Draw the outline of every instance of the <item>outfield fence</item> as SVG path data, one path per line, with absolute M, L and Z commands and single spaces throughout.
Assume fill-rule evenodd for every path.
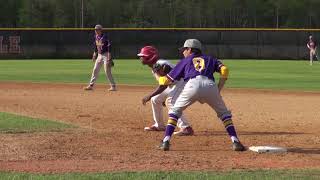
M 112 43 L 112 54 L 118 59 L 136 58 L 136 55 L 140 48 L 146 45 L 155 45 L 159 50 L 162 57 L 167 58 L 179 58 L 178 48 L 183 45 L 184 41 L 189 38 L 196 38 L 203 42 L 205 53 L 214 55 L 223 59 L 290 59 L 297 60 L 308 59 L 308 52 L 306 46 L 308 36 L 312 33 L 315 38 L 320 37 L 320 29 L 269 29 L 247 28 L 248 29 L 236 28 L 227 29 L 219 28 L 117 28 L 105 29 L 109 36 Z M 94 33 L 93 29 L 89 28 L 84 28 L 80 29 L 74 28 L 20 28 L 12 29 L 3 27 L 0 31 L 0 59 L 34 59 L 39 58 L 43 59 L 52 58 L 73 58 L 77 59 L 82 58 L 90 58 L 92 53 L 92 45 Z

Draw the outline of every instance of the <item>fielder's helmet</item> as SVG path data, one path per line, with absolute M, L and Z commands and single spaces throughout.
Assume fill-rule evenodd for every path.
M 151 46 L 146 46 L 142 48 L 139 54 L 137 54 L 138 57 L 142 57 L 142 62 L 143 64 L 152 65 L 156 63 L 159 58 L 159 54 L 157 49 L 155 47 Z

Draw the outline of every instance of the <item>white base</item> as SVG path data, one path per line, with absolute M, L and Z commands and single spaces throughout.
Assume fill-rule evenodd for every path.
M 283 153 L 287 152 L 287 149 L 282 147 L 268 146 L 252 146 L 248 148 L 250 149 L 249 150 L 260 153 Z

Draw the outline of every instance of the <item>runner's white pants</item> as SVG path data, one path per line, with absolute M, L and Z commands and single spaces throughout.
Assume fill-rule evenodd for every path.
M 168 87 L 165 91 L 158 95 L 151 98 L 151 102 L 153 114 L 153 118 L 155 123 L 154 125 L 157 127 L 165 127 L 163 113 L 163 107 L 162 103 L 165 102 L 168 109 L 170 111 L 179 95 L 183 89 L 185 82 L 181 80 L 171 87 Z M 178 122 L 177 126 L 180 128 L 185 128 L 190 126 L 187 119 L 182 115 L 178 120 Z

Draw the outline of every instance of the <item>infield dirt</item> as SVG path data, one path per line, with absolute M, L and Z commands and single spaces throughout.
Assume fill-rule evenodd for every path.
M 69 129 L 63 132 L 21 133 L 13 134 L 0 134 L 0 171 L 8 171 L 52 173 L 57 172 L 99 172 L 122 171 L 196 171 L 205 170 L 222 171 L 234 169 L 257 169 L 266 168 L 276 169 L 309 168 L 316 169 L 320 168 L 320 93 L 261 90 L 227 89 L 223 91 L 223 96 L 228 106 L 233 112 L 234 122 L 240 138 L 244 145 L 248 146 L 261 145 L 270 145 L 287 147 L 290 152 L 283 154 L 258 154 L 249 151 L 243 152 L 235 152 L 231 150 L 231 144 L 222 124 L 213 111 L 208 106 L 197 103 L 184 112 L 195 130 L 195 136 L 183 137 L 173 137 L 171 151 L 167 152 L 160 151 L 156 148 L 163 136 L 163 132 L 144 132 L 143 127 L 152 124 L 152 116 L 150 102 L 146 107 L 141 104 L 142 97 L 152 90 L 152 87 L 138 86 L 120 86 L 118 92 L 108 92 L 106 86 L 98 86 L 93 92 L 87 92 L 82 90 L 83 85 L 75 84 L 53 84 L 9 83 L 1 82 L 0 87 L 0 111 L 13 113 L 32 117 L 50 119 L 79 126 L 74 129 Z

